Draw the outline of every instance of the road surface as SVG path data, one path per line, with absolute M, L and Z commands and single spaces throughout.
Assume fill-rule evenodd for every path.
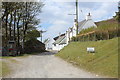
M 19 58 L 13 58 L 12 62 L 13 62 L 15 63 L 10 63 L 11 67 L 11 68 L 13 71 L 14 72 L 10 75 L 6 77 L 9 78 L 95 78 L 99 77 L 95 75 L 78 68 L 55 56 L 54 55 L 52 52 L 47 52 L 37 55 L 31 55 L 27 57 Z

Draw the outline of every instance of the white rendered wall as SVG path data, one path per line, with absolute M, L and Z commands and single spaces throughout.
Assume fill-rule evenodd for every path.
M 69 34 L 67 30 L 66 35 L 66 42 L 68 45 L 69 42 L 69 37 L 68 36 Z
M 52 49 L 55 50 L 59 50 L 59 47 L 57 43 L 56 45 L 56 47 L 53 43 Z
M 73 30 L 72 33 L 73 31 L 73 36 L 77 37 L 76 36 L 76 31 L 77 29 L 76 22 L 74 22 Z
M 45 44 L 45 47 L 47 51 L 49 47 L 49 44 Z
M 56 46 L 53 45 L 53 48 L 51 49 L 59 51 L 64 48 L 67 44 L 60 44 L 62 45 L 56 44 Z
M 92 19 L 91 15 L 87 15 L 86 18 L 86 20 Z

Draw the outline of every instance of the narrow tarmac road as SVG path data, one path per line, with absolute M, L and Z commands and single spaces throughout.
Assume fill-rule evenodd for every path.
M 6 77 L 9 78 L 96 78 L 98 77 L 88 72 L 83 71 L 82 69 L 77 69 L 79 68 L 75 67 L 74 66 L 59 58 L 55 56 L 54 55 L 52 52 L 46 52 L 38 55 L 31 55 L 27 57 L 21 58 L 14 58 L 12 59 L 16 60 L 16 65 L 15 63 L 11 64 L 13 63 L 10 63 L 13 70 L 14 70 L 12 74 Z

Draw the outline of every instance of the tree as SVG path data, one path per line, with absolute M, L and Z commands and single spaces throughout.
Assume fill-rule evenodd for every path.
M 18 46 L 22 43 L 20 43 L 21 41 L 20 40 L 24 41 L 23 42 L 23 49 L 24 47 L 24 43 L 28 38 L 28 34 L 30 39 L 31 38 L 33 38 L 29 36 L 32 36 L 28 33 L 34 33 L 38 35 L 39 34 L 35 29 L 37 28 L 33 27 L 37 25 L 40 23 L 40 20 L 35 17 L 40 13 L 41 13 L 41 10 L 44 5 L 42 2 L 36 3 L 38 2 L 25 2 L 27 3 L 23 2 L 3 2 L 2 7 L 3 14 L 1 18 L 2 20 L 2 28 L 5 29 L 5 37 L 6 41 L 8 40 L 12 40 L 10 39 L 17 41 L 17 46 Z M 27 39 L 26 37 L 27 34 Z
M 27 32 L 26 36 L 26 40 L 34 39 L 38 39 L 36 38 L 40 37 L 40 32 L 37 30 L 34 30 Z
M 119 18 L 120 12 L 116 12 L 116 15 L 112 17 L 114 17 L 117 21 Z

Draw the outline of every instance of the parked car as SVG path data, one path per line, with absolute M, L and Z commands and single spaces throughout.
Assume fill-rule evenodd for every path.
M 0 56 L 16 56 L 21 55 L 22 51 L 22 47 L 21 46 L 17 47 L 16 44 L 16 42 L 14 41 L 8 41 L 8 42 L 7 46 L 3 47 L 1 45 L 0 50 Z
M 7 53 L 7 48 L 5 47 L 0 47 L 0 56 L 7 56 L 8 54 L 7 55 L 8 51 Z

